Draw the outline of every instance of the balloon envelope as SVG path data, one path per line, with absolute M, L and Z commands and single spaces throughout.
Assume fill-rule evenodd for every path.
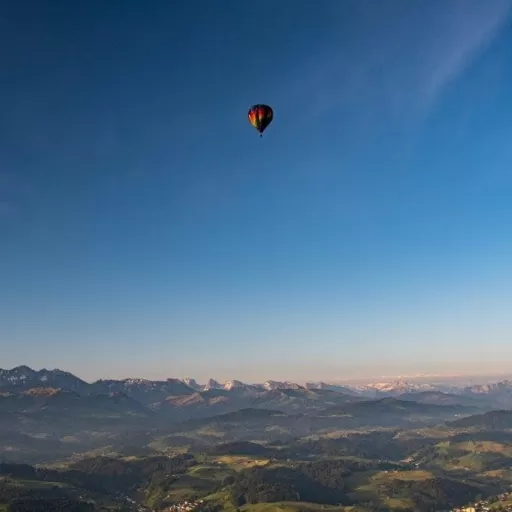
M 271 107 L 267 105 L 263 104 L 256 104 L 251 107 L 248 112 L 248 117 L 249 121 L 254 128 L 259 132 L 261 136 L 267 127 L 269 126 L 273 119 L 273 111 Z

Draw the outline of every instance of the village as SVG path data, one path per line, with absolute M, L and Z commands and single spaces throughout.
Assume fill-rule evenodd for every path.
M 476 501 L 476 502 L 465 507 L 456 508 L 449 511 L 443 511 L 446 512 L 489 512 L 492 510 L 498 510 L 502 512 L 512 512 L 512 492 L 506 492 L 489 498 Z
M 192 501 L 186 500 L 182 502 L 173 505 L 169 507 L 165 508 L 163 512 L 191 512 L 200 510 L 204 504 L 204 500 L 200 499 L 202 500 Z
M 439 510 L 436 512 L 489 512 L 493 511 L 508 512 L 512 512 L 512 492 L 506 492 L 498 495 L 476 501 L 466 506 L 456 508 L 449 510 Z M 205 502 L 201 499 L 196 501 L 188 500 L 178 503 L 164 509 L 163 512 L 200 512 L 203 507 Z
M 484 499 L 478 500 L 465 506 L 444 510 L 439 509 L 435 512 L 512 512 L 512 491 L 503 493 Z M 160 512 L 200 512 L 205 509 L 208 509 L 208 506 L 203 499 L 198 500 L 185 500 L 166 507 Z M 134 500 L 126 496 L 119 495 L 118 497 L 131 504 L 139 512 L 151 512 L 151 510 L 141 505 L 137 505 Z
M 493 511 L 508 512 L 512 512 L 512 492 L 506 492 L 498 495 L 476 501 L 463 507 L 460 507 L 449 510 L 439 510 L 436 512 L 489 512 Z M 185 500 L 185 501 L 173 505 L 163 510 L 163 512 L 200 512 L 204 505 L 204 500 L 190 501 Z

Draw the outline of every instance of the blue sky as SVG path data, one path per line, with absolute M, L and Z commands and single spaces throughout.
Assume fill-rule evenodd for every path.
M 512 0 L 449 0 L 437 3 L 421 0 L 227 1 L 17 1 L 2 2 L 0 24 L 0 366 L 62 367 L 87 378 L 132 376 L 262 379 L 269 378 L 309 379 L 438 371 L 449 372 L 500 370 L 512 363 L 512 46 Z M 245 118 L 249 105 L 262 102 L 273 105 L 276 118 L 261 140 Z

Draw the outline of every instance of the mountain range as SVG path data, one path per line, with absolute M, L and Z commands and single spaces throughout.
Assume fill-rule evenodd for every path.
M 222 384 L 212 379 L 202 386 L 194 378 L 157 380 L 137 379 L 102 379 L 89 383 L 68 372 L 60 370 L 34 370 L 25 365 L 8 370 L 0 370 L 0 411 L 17 414 L 5 419 L 0 427 L 4 428 L 8 423 L 13 429 L 21 421 L 34 421 L 36 412 L 42 418 L 63 409 L 63 421 L 68 417 L 108 418 L 110 424 L 122 417 L 149 419 L 156 424 L 161 420 L 177 422 L 214 416 L 244 409 L 261 409 L 279 411 L 285 414 L 324 414 L 333 415 L 335 411 L 342 411 L 339 415 L 351 414 L 343 409 L 353 403 L 359 417 L 367 410 L 379 415 L 387 397 L 400 400 L 386 405 L 384 413 L 394 414 L 389 408 L 390 404 L 401 404 L 401 414 L 414 403 L 414 414 L 422 413 L 432 418 L 445 415 L 451 406 L 450 414 L 457 412 L 453 407 L 459 407 L 461 415 L 512 407 L 512 382 L 507 381 L 458 389 L 455 393 L 448 393 L 426 384 L 417 385 L 401 381 L 390 383 L 379 383 L 356 387 L 342 386 L 320 382 L 302 385 L 290 382 L 269 380 L 261 384 L 247 384 L 237 380 L 232 380 Z
M 391 397 L 428 406 L 445 405 L 492 409 L 496 405 L 501 407 L 508 402 L 512 405 L 512 382 L 507 381 L 458 389 L 457 393 L 447 393 L 427 384 L 413 384 L 403 381 L 388 383 L 379 383 L 356 387 L 343 386 L 321 382 L 302 385 L 293 382 L 269 380 L 260 384 L 247 384 L 235 379 L 221 384 L 213 379 L 202 385 L 192 378 L 183 379 L 169 378 L 165 380 L 153 380 L 132 378 L 122 379 L 102 379 L 89 383 L 67 371 L 42 369 L 34 370 L 25 365 L 8 370 L 0 370 L 0 409 L 7 410 L 8 404 L 16 403 L 20 406 L 29 400 L 39 405 L 46 400 L 54 403 L 65 399 L 75 406 L 94 403 L 103 400 L 124 400 L 123 406 L 138 413 L 156 413 L 178 421 L 221 414 L 245 408 L 256 408 L 277 410 L 291 414 L 326 410 L 357 402 L 370 401 Z
M 231 380 L 222 384 L 211 378 L 206 384 L 199 384 L 194 378 L 155 380 L 133 378 L 121 379 L 102 379 L 89 383 L 68 372 L 57 369 L 51 370 L 34 370 L 26 366 L 19 366 L 10 370 L 0 369 L 0 391 L 20 391 L 38 387 L 49 387 L 75 391 L 82 394 L 104 394 L 114 392 L 121 392 L 145 402 L 161 400 L 170 396 L 182 396 L 217 390 L 256 393 L 280 390 L 331 391 L 348 395 L 370 398 L 426 393 L 440 393 L 474 398 L 493 397 L 502 400 L 508 400 L 512 394 L 512 381 L 506 380 L 495 383 L 488 383 L 464 387 L 444 386 L 422 383 L 421 384 L 400 380 L 389 382 L 379 382 L 356 386 L 340 385 L 321 382 L 308 382 L 303 385 L 291 382 L 269 380 L 263 383 L 249 384 L 236 380 Z
M 9 370 L 0 370 L 0 457 L 7 456 L 10 460 L 35 461 L 54 459 L 92 450 L 121 453 L 132 453 L 188 446 L 200 449 L 223 440 L 227 442 L 237 441 L 284 442 L 300 437 L 335 434 L 344 431 L 387 428 L 420 428 L 437 425 L 449 421 L 464 421 L 468 424 L 494 421 L 494 416 L 477 416 L 498 409 L 512 408 L 512 382 L 505 382 L 458 389 L 456 393 L 449 393 L 430 386 L 417 386 L 401 381 L 385 386 L 381 384 L 353 387 L 324 383 L 307 383 L 303 385 L 285 381 L 268 381 L 261 384 L 247 384 L 235 379 L 222 384 L 212 379 L 203 385 L 192 379 L 149 380 L 145 379 L 101 379 L 90 384 L 69 372 L 58 370 L 33 370 L 25 365 Z

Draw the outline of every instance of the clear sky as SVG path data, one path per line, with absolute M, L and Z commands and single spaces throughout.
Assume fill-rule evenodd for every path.
M 86 378 L 134 376 L 260 379 L 332 379 L 346 376 L 435 371 L 468 371 L 509 367 L 512 359 L 512 0 L 389 0 L 241 0 L 131 1 L 5 0 L 0 7 L 0 366 L 62 367 Z M 247 108 L 259 102 L 271 104 L 276 117 L 261 140 L 247 121 Z

